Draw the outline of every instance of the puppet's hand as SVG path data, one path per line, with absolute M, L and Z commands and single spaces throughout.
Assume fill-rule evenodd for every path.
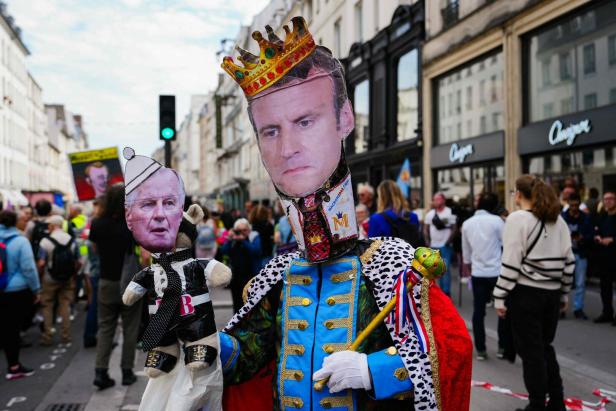
M 313 374 L 313 380 L 319 381 L 329 377 L 328 385 L 330 393 L 336 393 L 346 389 L 364 389 L 368 391 L 372 388 L 370 373 L 368 366 L 367 355 L 365 354 L 347 350 L 334 353 L 324 359 L 322 368 Z
M 144 287 L 135 282 L 131 281 L 127 287 L 122 297 L 122 300 L 125 305 L 130 306 L 140 299 L 147 291 Z
M 208 288 L 224 287 L 228 285 L 231 279 L 232 274 L 230 269 L 225 265 L 215 260 L 211 260 L 208 264 L 205 271 L 206 279 Z

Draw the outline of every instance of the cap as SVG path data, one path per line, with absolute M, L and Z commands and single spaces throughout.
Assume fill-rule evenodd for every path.
M 162 167 L 162 165 L 152 158 L 140 155 L 136 155 L 134 150 L 130 147 L 125 147 L 123 150 L 123 155 L 127 162 L 125 168 L 125 195 L 129 195 L 133 191 L 143 182 Z

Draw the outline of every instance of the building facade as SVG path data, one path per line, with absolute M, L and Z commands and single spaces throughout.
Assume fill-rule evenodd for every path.
M 74 186 L 67 153 L 85 149 L 88 144 L 81 116 L 67 112 L 62 105 L 43 105 L 43 89 L 27 69 L 26 62 L 29 52 L 21 37 L 21 31 L 7 11 L 5 3 L 0 1 L 0 66 L 1 88 L 0 115 L 0 202 L 3 207 L 11 205 L 27 205 L 32 193 L 55 193 L 60 202 L 74 198 Z
M 421 191 L 422 135 L 420 102 L 421 90 L 420 50 L 424 29 L 424 2 L 415 2 L 411 5 L 399 5 L 392 14 L 390 23 L 365 42 L 353 44 L 348 55 L 344 60 L 349 94 L 354 107 L 356 124 L 354 131 L 345 143 L 347 158 L 355 183 L 368 182 L 375 187 L 385 179 L 396 180 L 404 162 L 409 159 L 411 167 L 411 197 L 416 205 L 421 201 Z
M 45 104 L 45 110 L 47 117 L 47 124 L 46 122 L 47 134 L 48 160 L 46 164 L 46 174 L 49 187 L 47 191 L 59 192 L 64 195 L 64 200 L 69 202 L 77 200 L 68 154 L 74 152 L 82 151 L 88 149 L 88 142 L 86 133 L 84 132 L 82 116 L 73 114 L 60 104 Z
M 485 190 L 496 192 L 509 210 L 514 207 L 512 196 L 505 194 L 513 190 L 516 177 L 523 173 L 542 175 L 559 193 L 566 181 L 574 181 L 584 196 L 588 188 L 595 187 L 601 192 L 616 184 L 616 137 L 610 129 L 607 119 L 616 114 L 616 3 L 607 1 L 559 0 L 532 1 L 514 0 L 506 1 L 451 1 L 426 3 L 426 37 L 422 57 L 423 63 L 424 201 L 428 204 L 434 191 L 442 191 L 450 199 L 471 207 L 474 196 Z
M 21 30 L 15 23 L 13 17 L 8 14 L 4 4 L 0 2 L 0 70 L 2 99 L 0 103 L 0 173 L 0 192 L 3 203 L 11 203 L 23 205 L 24 199 L 20 192 L 22 188 L 32 186 L 31 177 L 29 170 L 29 152 L 34 144 L 28 131 L 27 114 L 28 80 L 29 78 L 25 62 L 29 52 L 21 38 Z
M 179 173 L 182 177 L 185 185 L 186 194 L 196 196 L 201 194 L 200 183 L 200 173 L 201 159 L 199 114 L 207 100 L 208 95 L 191 95 L 190 101 L 189 111 L 184 118 L 178 129 L 176 141 L 172 143 L 172 165 Z

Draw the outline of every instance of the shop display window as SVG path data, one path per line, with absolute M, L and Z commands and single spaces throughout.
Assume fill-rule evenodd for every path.
M 435 107 L 434 132 L 437 144 L 444 144 L 502 130 L 504 126 L 503 117 L 504 104 L 503 97 L 503 54 L 501 50 L 491 53 L 452 71 L 434 80 Z
M 470 208 L 473 208 L 474 198 L 483 192 L 492 192 L 497 195 L 501 204 L 505 204 L 505 176 L 504 165 L 500 162 L 479 165 L 436 170 L 436 183 L 437 191 L 443 192 L 446 198 L 455 204 L 468 204 Z
M 526 67 L 525 74 L 527 90 L 526 122 L 535 122 L 576 112 L 616 103 L 610 90 L 616 89 L 616 2 L 602 1 L 573 14 L 533 33 L 525 39 Z
M 559 192 L 565 180 L 570 179 L 574 180 L 582 192 L 589 187 L 596 187 L 602 190 L 605 179 L 616 178 L 616 146 L 608 147 L 592 147 L 574 151 L 546 154 L 530 157 L 525 160 L 524 167 L 525 172 L 541 176 L 553 185 L 555 189 Z

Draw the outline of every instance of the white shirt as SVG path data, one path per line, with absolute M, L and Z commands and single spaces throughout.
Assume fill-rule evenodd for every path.
M 451 235 L 454 226 L 456 222 L 456 216 L 454 215 L 449 207 L 444 207 L 443 211 L 436 212 L 434 208 L 428 212 L 425 219 L 425 224 L 429 224 L 430 242 L 430 247 L 437 248 L 445 246 Z M 432 224 L 432 220 L 437 213 L 441 221 L 445 224 L 446 228 L 439 230 Z
M 471 275 L 477 277 L 496 277 L 500 274 L 502 251 L 502 236 L 505 223 L 500 217 L 492 214 L 484 210 L 477 210 L 474 215 L 463 223 L 461 231 L 462 235 L 462 244 L 463 260 L 465 264 L 471 264 Z

